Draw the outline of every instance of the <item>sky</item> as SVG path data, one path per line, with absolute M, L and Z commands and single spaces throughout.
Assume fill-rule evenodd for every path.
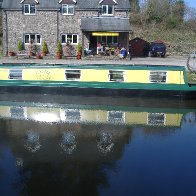
M 188 6 L 196 8 L 196 0 L 185 0 L 185 1 Z

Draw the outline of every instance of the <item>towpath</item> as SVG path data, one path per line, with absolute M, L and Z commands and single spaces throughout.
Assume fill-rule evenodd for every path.
M 0 58 L 0 64 L 5 63 L 28 63 L 47 64 L 94 64 L 113 64 L 132 65 L 145 65 L 143 64 L 150 65 L 171 65 L 182 66 L 186 66 L 187 58 L 185 57 L 176 57 L 168 56 L 170 57 L 162 58 L 157 57 L 135 58 L 131 59 L 133 60 L 125 59 L 116 59 L 96 58 L 98 57 L 92 58 L 87 57 L 89 58 L 84 57 L 82 60 L 72 59 L 62 59 L 58 60 L 53 58 L 37 59 L 33 58 L 27 59 L 18 59 L 15 57 L 4 57 Z

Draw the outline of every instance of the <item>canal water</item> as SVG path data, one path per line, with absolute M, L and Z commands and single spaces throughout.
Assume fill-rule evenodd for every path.
M 0 95 L 0 195 L 77 195 L 92 196 L 96 195 L 151 196 L 196 196 L 196 101 L 168 100 L 137 99 L 102 97 L 53 96 L 34 94 L 19 94 L 15 95 L 6 93 Z

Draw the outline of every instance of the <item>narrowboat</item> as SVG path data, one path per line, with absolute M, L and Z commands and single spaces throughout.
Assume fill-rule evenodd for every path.
M 142 97 L 176 98 L 189 99 L 196 99 L 196 84 L 187 83 L 186 69 L 182 66 L 172 66 L 164 65 L 166 66 L 154 65 L 101 65 L 97 64 L 93 65 L 67 65 L 47 64 L 43 65 L 33 64 L 2 64 L 0 67 L 0 92 L 3 92 L 28 93 L 26 92 L 47 94 L 80 95 L 90 96 L 94 95 L 99 96 L 109 96 Z

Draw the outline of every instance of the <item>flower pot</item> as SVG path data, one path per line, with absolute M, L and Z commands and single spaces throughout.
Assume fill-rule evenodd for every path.
M 56 56 L 55 54 L 56 59 L 61 59 L 62 57 L 62 53 L 60 52 L 56 52 Z
M 12 51 L 9 51 L 8 54 L 10 56 L 14 56 L 16 54 Z
M 46 52 L 42 52 L 42 56 L 46 56 Z
M 80 60 L 81 58 L 81 52 L 78 52 L 77 55 L 77 59 Z
M 36 59 L 41 59 L 41 54 L 37 54 L 36 57 Z

